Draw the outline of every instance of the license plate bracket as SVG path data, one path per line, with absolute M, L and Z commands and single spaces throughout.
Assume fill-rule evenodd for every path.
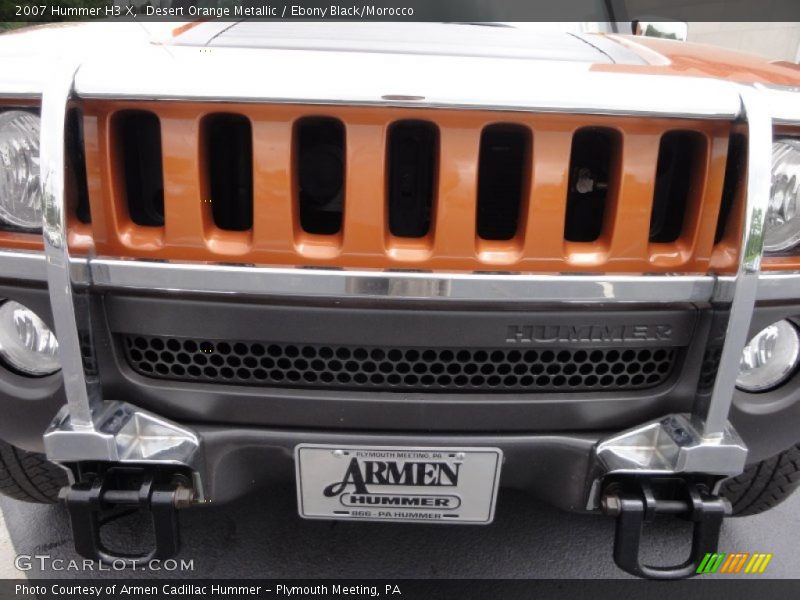
M 487 524 L 493 521 L 503 455 L 499 448 L 483 447 L 428 447 L 350 446 L 323 444 L 301 444 L 295 447 L 295 460 L 299 515 L 304 518 L 385 521 L 405 521 L 474 524 Z

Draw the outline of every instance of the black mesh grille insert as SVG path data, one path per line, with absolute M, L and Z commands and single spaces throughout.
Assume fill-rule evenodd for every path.
M 438 140 L 438 131 L 433 124 L 420 121 L 398 121 L 389 128 L 388 155 L 388 193 L 389 225 L 392 236 L 416 238 L 425 236 L 429 233 L 434 191 L 434 177 Z
M 345 127 L 338 119 L 308 117 L 298 121 L 295 127 L 296 179 L 299 202 L 299 218 L 302 229 L 308 233 L 327 235 L 335 234 L 341 231 L 345 188 Z
M 701 370 L 698 386 L 699 391 L 710 391 L 713 389 L 721 358 L 722 350 L 721 346 L 707 349 L 704 355 Z
M 725 235 L 732 209 L 741 188 L 746 181 L 747 138 L 741 134 L 734 134 L 730 136 L 720 211 L 714 243 L 719 243 Z
M 517 231 L 521 205 L 528 175 L 526 164 L 531 152 L 531 137 L 528 129 L 516 125 L 499 124 L 487 127 L 481 134 L 478 175 L 477 217 L 477 232 L 479 237 L 488 240 L 508 240 L 513 238 Z
M 81 109 L 73 108 L 68 111 L 65 130 L 65 145 L 66 151 L 65 158 L 67 165 L 67 177 L 66 182 L 68 201 L 74 208 L 74 212 L 80 222 L 86 224 L 91 223 L 84 145 L 83 116 Z
M 124 188 L 131 220 L 138 226 L 164 227 L 164 191 L 162 161 L 161 127 L 159 119 L 155 114 L 147 111 L 132 110 L 116 113 L 113 118 L 112 127 L 121 171 L 124 175 Z
M 132 368 L 141 375 L 162 379 L 216 383 L 307 388 L 338 388 L 398 391 L 512 392 L 615 391 L 649 388 L 664 382 L 673 370 L 678 352 L 676 348 L 528 349 L 459 349 L 408 347 L 379 347 L 206 340 L 128 335 L 123 337 L 125 355 Z
M 621 137 L 615 130 L 591 127 L 578 130 L 574 135 L 572 144 L 564 235 L 565 239 L 572 242 L 592 242 L 598 239 L 602 233 L 609 190 L 620 159 Z
M 239 115 L 219 113 L 206 116 L 202 123 L 208 181 L 213 219 L 217 227 L 224 230 L 235 231 L 246 231 L 252 228 L 253 215 L 252 146 L 252 128 L 249 120 Z
M 649 237 L 650 243 L 674 243 L 681 235 L 690 203 L 689 198 L 701 184 L 702 168 L 702 157 L 706 150 L 705 138 L 697 132 L 689 131 L 671 131 L 663 135 L 660 144 Z

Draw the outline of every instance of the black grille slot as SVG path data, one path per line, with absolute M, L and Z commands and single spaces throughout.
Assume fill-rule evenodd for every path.
M 747 139 L 743 134 L 732 134 L 729 141 L 726 166 L 720 210 L 715 237 L 715 243 L 719 243 L 725 235 L 733 207 L 737 196 L 746 179 Z
M 673 243 L 681 236 L 689 198 L 697 181 L 697 166 L 702 164 L 702 158 L 705 151 L 705 141 L 702 135 L 687 131 L 672 131 L 663 135 L 660 144 L 649 238 L 651 243 Z
M 529 130 L 520 126 L 503 124 L 486 127 L 481 134 L 479 159 L 477 213 L 477 233 L 480 238 L 488 240 L 509 240 L 517 234 L 522 197 L 527 185 L 529 171 L 528 166 L 531 149 L 531 138 Z
M 83 126 L 83 116 L 80 109 L 73 108 L 68 111 L 66 121 L 65 140 L 66 156 L 68 175 L 68 192 L 74 203 L 75 214 L 80 222 L 87 224 L 91 222 L 85 156 Z
M 297 181 L 299 197 L 299 215 L 301 228 L 308 233 L 329 235 L 338 233 L 341 229 L 343 212 L 345 171 L 345 157 L 344 153 L 345 133 L 343 124 L 338 119 L 311 117 L 299 120 L 296 127 Z
M 79 333 L 79 344 L 84 370 L 87 375 L 97 375 L 98 372 L 95 355 L 93 349 L 94 348 L 90 334 L 84 333 Z
M 435 163 L 438 152 L 438 130 L 433 124 L 419 121 L 403 121 L 392 124 L 388 134 L 389 224 L 391 234 L 400 237 L 419 238 L 427 235 L 430 227 L 434 188 Z
M 402 392 L 415 391 L 464 392 L 517 392 L 620 391 L 651 388 L 664 382 L 673 370 L 679 352 L 676 348 L 518 349 L 452 349 L 413 347 L 380 347 L 209 340 L 129 335 L 123 337 L 124 352 L 131 367 L 141 375 L 162 379 L 208 383 L 309 388 L 369 389 Z
M 713 347 L 706 350 L 703 359 L 700 376 L 698 384 L 698 390 L 702 392 L 709 392 L 713 389 L 721 359 L 722 347 Z
M 131 220 L 139 226 L 164 226 L 164 194 L 160 121 L 155 114 L 144 111 L 123 111 L 113 116 L 113 127 L 124 179 L 124 190 Z
M 253 216 L 252 129 L 250 121 L 244 116 L 232 114 L 215 114 L 204 118 L 202 126 L 213 220 L 219 229 L 234 231 L 246 231 L 252 228 Z
M 567 204 L 565 222 L 565 240 L 573 242 L 592 242 L 598 239 L 602 232 L 609 186 L 613 168 L 618 161 L 620 142 L 619 134 L 613 130 L 601 128 L 585 128 L 578 131 L 573 135 L 570 163 Z

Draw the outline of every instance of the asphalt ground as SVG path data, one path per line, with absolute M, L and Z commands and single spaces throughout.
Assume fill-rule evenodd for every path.
M 68 517 L 63 507 L 36 505 L 0 498 L 6 531 L 0 530 L 0 577 L 58 578 L 194 578 L 616 578 L 626 576 L 615 565 L 611 556 L 614 526 L 612 518 L 566 513 L 535 501 L 518 491 L 501 490 L 494 524 L 487 526 L 464 526 L 421 524 L 354 523 L 301 520 L 297 515 L 294 488 L 265 489 L 227 505 L 184 511 L 181 516 L 183 546 L 177 561 L 191 562 L 192 569 L 169 571 L 119 571 L 95 572 L 44 569 L 33 559 L 30 570 L 18 572 L 13 564 L 17 555 L 36 555 L 79 560 L 73 549 Z M 763 515 L 726 520 L 719 549 L 723 552 L 769 552 L 775 555 L 764 574 L 747 577 L 794 578 L 800 574 L 800 493 Z M 669 520 L 655 523 L 647 532 L 643 555 L 651 564 L 677 562 L 688 553 L 689 531 L 685 522 Z M 138 516 L 109 525 L 108 543 L 130 552 L 146 544 L 145 525 Z

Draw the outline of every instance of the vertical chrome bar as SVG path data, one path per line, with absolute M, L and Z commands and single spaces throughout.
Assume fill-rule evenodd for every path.
M 65 187 L 65 128 L 67 111 L 77 65 L 61 71 L 45 90 L 42 104 L 40 153 L 44 210 L 43 223 L 47 278 L 54 322 L 59 342 L 61 363 L 67 402 L 66 410 L 59 413 L 44 436 L 45 449 L 49 460 L 65 463 L 92 460 L 187 466 L 195 472 L 195 490 L 202 499 L 202 458 L 199 438 L 191 429 L 177 425 L 150 413 L 118 401 L 103 402 L 94 364 L 94 353 L 87 282 L 75 282 L 71 276 L 68 244 Z
M 77 65 L 61 70 L 45 89 L 42 102 L 40 156 L 43 197 L 43 228 L 47 277 L 52 311 L 59 344 L 59 353 L 71 425 L 74 430 L 93 430 L 92 409 L 97 396 L 90 393 L 84 368 L 84 363 L 76 305 L 85 306 L 85 299 L 77 299 L 70 278 L 65 201 L 65 126 L 67 109 Z
M 742 236 L 740 262 L 734 286 L 734 293 L 725 333 L 725 339 L 711 397 L 704 416 L 703 436 L 711 438 L 721 436 L 725 429 L 732 400 L 742 351 L 747 341 L 751 319 L 756 297 L 763 246 L 763 230 L 769 201 L 771 177 L 772 120 L 769 108 L 763 97 L 751 88 L 743 88 L 741 92 L 742 110 L 748 125 L 748 144 L 747 193 L 745 221 Z

